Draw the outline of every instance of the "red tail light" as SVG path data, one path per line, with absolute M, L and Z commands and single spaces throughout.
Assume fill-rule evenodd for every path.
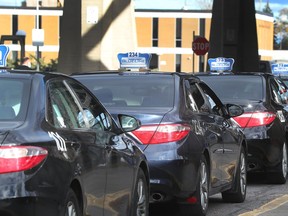
M 251 127 L 261 126 L 268 125 L 273 122 L 276 117 L 276 114 L 271 112 L 256 112 L 252 113 L 245 113 L 239 116 L 235 117 L 234 118 L 234 119 L 242 128 Z
M 47 150 L 40 147 L 30 146 L 3 146 L 1 147 L 0 148 L 0 174 L 4 173 L 17 172 L 27 170 L 32 168 L 36 166 L 42 162 L 47 156 L 48 155 L 48 151 Z
M 158 144 L 176 141 L 180 140 L 187 136 L 191 128 L 187 125 L 175 124 L 163 124 L 158 126 L 157 125 L 143 126 L 137 130 L 132 132 L 143 144 Z

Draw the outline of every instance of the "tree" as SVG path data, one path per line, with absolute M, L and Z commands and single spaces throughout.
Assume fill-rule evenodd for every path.
M 205 10 L 211 10 L 213 5 L 213 0 L 198 0 L 196 1 L 200 9 Z
M 269 1 L 270 0 L 268 0 L 264 8 L 263 7 L 263 12 L 269 14 L 271 14 L 273 17 L 273 12 L 271 8 L 270 9 Z
M 274 49 L 277 48 L 281 50 L 284 49 L 288 49 L 287 45 L 288 41 L 288 8 L 284 8 L 279 11 L 279 15 L 280 16 L 276 17 L 274 24 L 274 39 L 275 37 L 274 44 Z

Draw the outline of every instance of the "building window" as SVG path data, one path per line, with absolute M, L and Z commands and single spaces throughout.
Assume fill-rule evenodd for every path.
M 159 56 L 156 54 L 152 54 L 150 64 L 150 69 L 158 69 L 158 62 Z
M 176 63 L 175 68 L 176 72 L 181 72 L 181 54 L 176 54 Z
M 181 38 L 182 34 L 182 20 L 181 18 L 177 18 L 176 21 L 176 47 L 181 47 L 182 45 L 182 36 Z
M 158 47 L 158 18 L 153 18 L 153 34 L 152 32 L 153 36 L 152 41 L 152 46 L 154 47 Z

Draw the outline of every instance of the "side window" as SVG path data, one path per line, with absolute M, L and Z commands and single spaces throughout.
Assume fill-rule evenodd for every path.
M 286 85 L 279 79 L 275 78 L 276 81 L 279 86 L 279 92 L 281 99 L 282 104 L 288 104 L 288 90 Z
M 271 85 L 270 89 L 271 88 L 272 97 L 275 102 L 279 104 L 282 104 L 281 93 L 280 95 L 280 90 L 279 86 L 276 81 L 271 79 L 270 81 Z
M 223 105 L 219 98 L 216 95 L 207 85 L 203 83 L 199 83 L 199 85 L 205 96 L 206 102 L 207 104 L 208 102 L 210 109 L 211 107 L 211 112 L 216 115 L 223 115 L 223 108 L 222 110 Z
M 48 107 L 47 118 L 48 122 L 55 126 L 57 128 L 74 129 L 81 128 L 82 126 L 80 122 L 79 123 L 78 115 L 80 111 L 79 107 L 75 101 L 69 90 L 65 85 L 63 81 L 64 80 L 53 80 L 48 83 L 48 101 L 47 105 Z
M 89 92 L 76 82 L 72 81 L 73 80 L 68 80 L 67 82 L 70 86 L 77 96 L 80 102 L 80 105 L 83 111 L 83 112 L 79 113 L 78 119 L 79 118 L 83 123 L 83 127 L 99 130 L 103 131 L 107 131 L 111 130 L 111 124 L 112 120 L 110 116 L 105 110 L 102 106 Z
M 188 107 L 194 111 L 198 111 L 197 110 L 204 112 L 210 112 L 210 110 L 211 108 L 209 103 L 207 103 L 200 90 L 196 83 L 192 83 L 191 85 L 190 83 L 190 87 L 191 88 L 187 89 L 186 96 L 187 94 L 186 98 Z

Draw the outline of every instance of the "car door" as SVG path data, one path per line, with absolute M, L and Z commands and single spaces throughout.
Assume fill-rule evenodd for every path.
M 105 197 L 103 205 L 104 209 L 104 215 L 114 215 L 118 214 L 123 215 L 128 215 L 129 208 L 128 207 L 131 203 L 131 193 L 134 188 L 133 186 L 136 167 L 135 166 L 135 158 L 134 147 L 136 146 L 133 140 L 126 136 L 114 123 L 110 115 L 95 98 L 91 97 L 88 91 L 84 90 L 80 84 L 70 81 L 69 84 L 79 99 L 81 104 L 81 108 L 84 114 L 79 118 L 83 119 L 83 123 L 88 130 L 96 133 L 96 140 L 95 145 L 88 149 L 90 152 L 95 151 L 95 156 L 91 155 L 93 159 L 102 158 L 102 163 L 98 165 L 106 168 L 106 181 L 101 185 L 95 185 L 96 181 L 92 179 L 90 183 L 92 187 L 87 192 L 90 193 L 91 189 L 98 191 L 99 187 L 105 188 Z M 102 155 L 95 157 L 98 152 L 102 152 Z M 99 146 L 105 150 L 103 151 L 99 151 Z M 92 174 L 93 178 L 97 178 L 96 174 Z M 95 215 L 95 212 L 91 211 L 91 215 Z
M 200 124 L 194 128 L 197 129 L 207 145 L 210 153 L 210 179 L 211 187 L 214 188 L 222 184 L 222 172 L 223 150 L 222 131 L 222 127 L 223 126 L 219 127 L 219 123 L 217 123 L 220 119 L 216 116 L 210 114 L 208 105 L 206 100 L 203 96 L 200 89 L 198 84 L 194 82 L 189 81 L 189 85 L 186 93 L 187 95 L 187 99 L 188 107 L 194 110 L 191 122 L 192 126 L 195 123 Z M 189 104 L 195 104 L 192 106 Z
M 89 120 L 92 120 L 91 116 L 97 112 L 100 113 L 103 109 L 101 105 L 94 101 L 94 106 L 89 115 L 88 109 L 92 108 L 93 98 L 83 91 L 84 97 L 89 104 L 86 112 L 83 108 L 74 93 L 71 87 L 65 79 L 56 79 L 50 81 L 48 84 L 48 121 L 55 127 L 55 131 L 50 131 L 49 135 L 55 139 L 57 144 L 57 148 L 60 153 L 62 160 L 66 160 L 70 165 L 70 167 L 66 169 L 62 169 L 62 172 L 66 172 L 66 170 L 71 170 L 70 176 L 73 176 L 71 180 L 75 178 L 81 179 L 83 193 L 87 197 L 83 200 L 87 201 L 87 206 L 84 211 L 88 214 L 95 215 L 103 215 L 103 206 L 105 197 L 106 179 L 106 165 L 107 161 L 106 142 L 110 138 L 105 134 L 90 128 L 89 125 Z
M 221 128 L 221 134 L 223 146 L 223 152 L 221 172 L 222 172 L 222 180 L 224 184 L 229 183 L 234 179 L 235 173 L 237 170 L 237 166 L 239 158 L 242 140 L 239 133 L 239 129 L 237 125 L 232 123 L 233 121 L 224 117 L 225 113 L 224 114 L 226 108 L 224 108 L 222 103 L 212 90 L 204 83 L 200 83 L 201 88 L 211 107 L 210 111 L 210 115 L 213 115 L 215 119 L 218 119 L 214 122 L 217 123 L 219 128 Z
M 284 133 L 285 135 L 285 130 L 287 130 L 288 126 L 288 115 L 287 110 L 287 93 L 286 95 L 287 90 L 280 80 L 275 79 L 277 78 L 271 77 L 270 78 L 268 81 L 269 85 L 269 89 L 271 93 L 271 104 L 275 110 L 277 117 L 279 120 L 280 124 L 280 128 L 278 128 L 282 130 L 278 130 L 279 134 L 279 136 L 283 136 Z

